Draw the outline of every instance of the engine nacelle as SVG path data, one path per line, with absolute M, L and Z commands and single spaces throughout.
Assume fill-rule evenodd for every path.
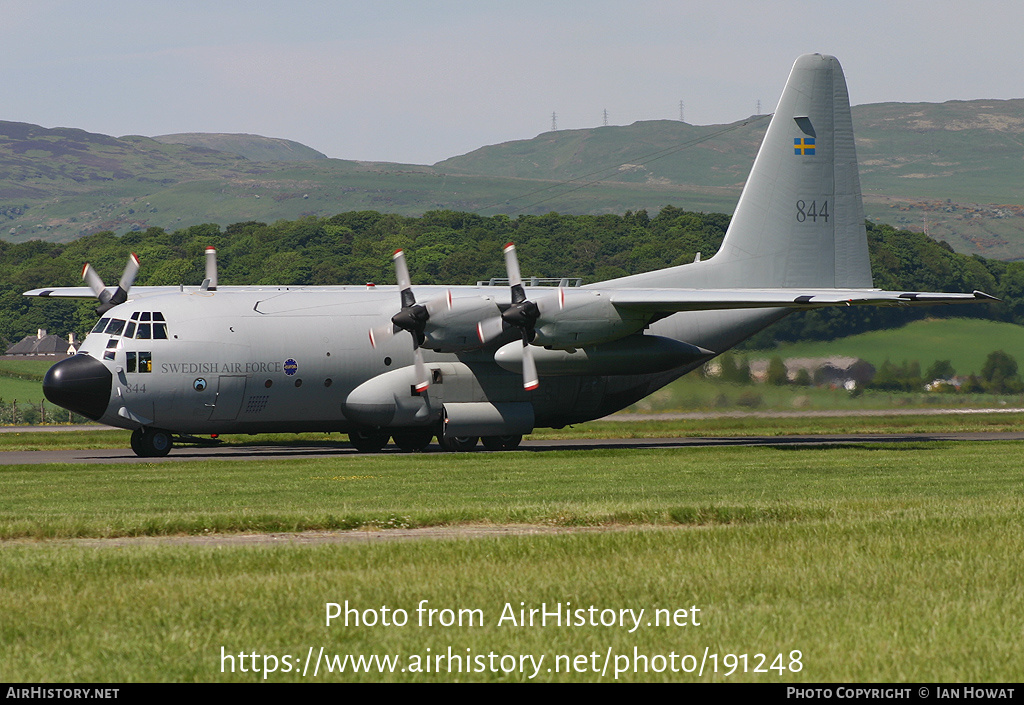
M 715 353 L 687 343 L 663 337 L 650 335 L 636 335 L 598 345 L 582 347 L 571 352 L 565 350 L 536 348 L 532 351 L 538 373 L 543 376 L 574 375 L 627 375 L 657 373 L 712 358 Z M 519 341 L 505 345 L 496 352 L 494 359 L 497 364 L 509 372 L 522 373 L 523 347 Z
M 643 329 L 648 321 L 647 315 L 623 313 L 612 304 L 606 293 L 579 289 L 560 289 L 555 293 L 543 297 L 537 296 L 535 300 L 540 310 L 540 316 L 535 325 L 534 345 L 564 350 L 569 350 L 619 339 Z
M 476 349 L 482 346 L 477 327 L 479 322 L 500 316 L 500 311 L 493 299 L 481 296 L 451 298 L 450 294 L 447 302 L 436 307 L 430 306 L 430 316 L 424 331 L 425 340 L 424 347 L 440 352 L 457 352 Z

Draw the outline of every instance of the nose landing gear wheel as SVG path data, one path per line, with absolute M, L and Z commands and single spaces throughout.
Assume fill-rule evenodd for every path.
M 145 428 L 132 431 L 130 442 L 132 450 L 140 457 L 164 457 L 168 454 L 173 444 L 171 433 L 163 429 Z

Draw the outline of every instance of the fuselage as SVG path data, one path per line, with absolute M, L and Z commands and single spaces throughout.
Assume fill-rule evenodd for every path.
M 84 341 L 75 364 L 65 360 L 64 374 L 48 377 L 47 394 L 52 400 L 108 425 L 130 429 L 157 427 L 184 434 L 291 432 L 311 431 L 348 432 L 358 428 L 425 426 L 440 423 L 443 405 L 484 403 L 532 406 L 533 426 L 556 427 L 597 418 L 621 409 L 702 363 L 708 356 L 676 359 L 651 371 L 635 356 L 610 374 L 581 373 L 544 375 L 539 389 L 524 391 L 521 376 L 495 363 L 495 350 L 519 338 L 513 330 L 484 347 L 456 353 L 424 352 L 433 383 L 424 393 L 413 393 L 403 371 L 412 370 L 412 337 L 402 330 L 373 347 L 367 331 L 390 320 L 398 299 L 396 288 L 367 286 L 314 290 L 295 288 L 234 289 L 209 291 L 195 289 L 141 296 L 108 310 Z M 645 331 L 719 352 L 785 314 L 775 310 L 754 311 L 708 311 L 680 313 L 654 323 Z M 492 298 L 499 307 L 508 307 L 508 291 L 494 287 L 417 287 L 421 301 L 444 295 Z

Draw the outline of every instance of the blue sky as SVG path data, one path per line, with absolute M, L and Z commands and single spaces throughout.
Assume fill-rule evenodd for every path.
M 598 126 L 607 110 L 610 125 L 679 117 L 679 101 L 684 101 L 686 122 L 700 124 L 726 123 L 751 115 L 760 99 L 765 113 L 773 109 L 795 57 L 806 52 L 831 53 L 843 63 L 853 103 L 1024 97 L 1024 61 L 1020 60 L 1024 3 L 990 0 L 803 1 L 567 0 L 496 2 L 488 0 L 258 1 L 0 0 L 0 119 L 79 128 L 112 135 L 188 132 L 238 132 L 296 139 L 333 157 L 426 164 L 506 140 L 530 138 L 551 128 L 551 113 L 556 111 L 560 130 Z

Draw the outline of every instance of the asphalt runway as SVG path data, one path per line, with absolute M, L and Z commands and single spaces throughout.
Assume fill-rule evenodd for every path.
M 977 432 L 969 433 L 830 434 L 818 435 L 711 437 L 689 438 L 536 440 L 523 441 L 519 452 L 540 452 L 560 450 L 635 449 L 680 449 L 698 447 L 747 446 L 803 447 L 917 442 L 964 441 L 980 442 L 1024 440 L 1024 432 Z M 111 449 L 41 451 L 14 451 L 0 452 L 0 465 L 63 463 L 68 464 L 142 463 L 206 460 L 259 461 L 304 458 L 341 458 L 362 455 L 340 440 L 337 446 L 321 444 L 304 444 L 264 446 L 176 446 L 165 458 L 139 458 L 129 448 Z M 431 445 L 424 453 L 442 453 L 436 445 Z M 389 447 L 382 454 L 404 454 Z M 488 453 L 479 445 L 477 452 Z

